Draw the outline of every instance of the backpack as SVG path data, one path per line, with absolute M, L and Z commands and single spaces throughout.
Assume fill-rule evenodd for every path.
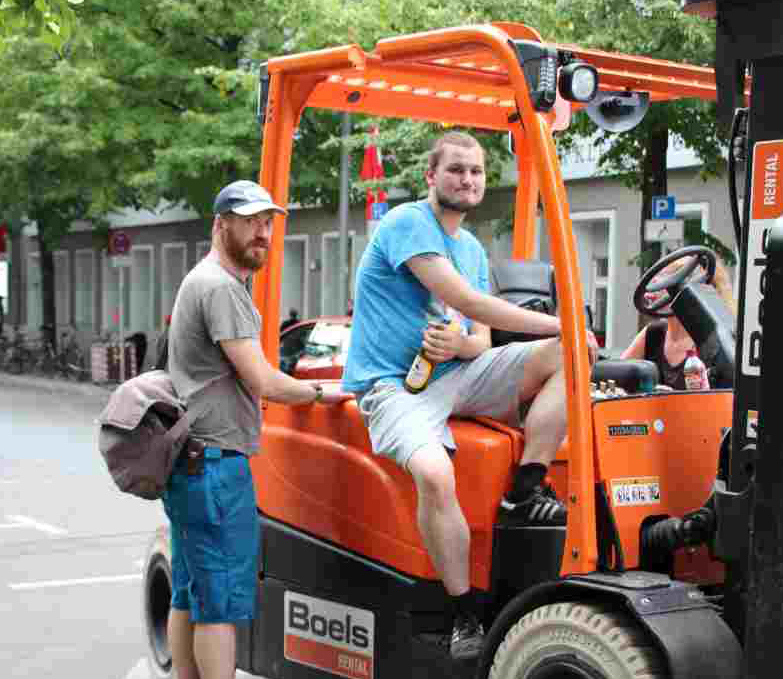
M 160 499 L 179 455 L 187 448 L 196 452 L 203 450 L 203 445 L 188 438 L 190 425 L 196 418 L 195 414 L 187 411 L 184 404 L 177 395 L 168 372 L 161 370 L 151 370 L 130 379 L 118 386 L 112 394 L 106 407 L 98 418 L 99 430 L 98 445 L 112 478 L 120 490 L 148 500 Z

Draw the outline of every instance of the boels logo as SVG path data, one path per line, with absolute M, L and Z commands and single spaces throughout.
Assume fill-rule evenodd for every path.
M 314 667 L 333 674 L 354 679 L 372 679 L 374 658 L 374 614 L 366 610 L 347 606 L 334 602 L 287 591 L 284 596 L 285 618 L 285 636 L 284 655 L 288 660 Z

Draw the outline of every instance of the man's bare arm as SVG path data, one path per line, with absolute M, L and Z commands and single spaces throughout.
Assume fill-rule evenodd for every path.
M 422 255 L 410 259 L 406 263 L 411 271 L 424 287 L 469 318 L 487 326 L 509 331 L 523 332 L 538 335 L 558 335 L 561 330 L 560 320 L 556 317 L 530 310 L 522 309 L 499 298 L 474 290 L 455 269 L 447 258 L 440 256 Z
M 314 403 L 316 396 L 316 389 L 308 382 L 296 379 L 272 367 L 265 358 L 258 339 L 235 339 L 220 341 L 220 345 L 237 372 L 242 381 L 257 399 L 266 399 L 270 401 L 289 404 L 305 404 Z M 341 392 L 338 385 L 324 384 L 321 401 L 325 403 L 336 403 L 349 399 L 352 395 Z

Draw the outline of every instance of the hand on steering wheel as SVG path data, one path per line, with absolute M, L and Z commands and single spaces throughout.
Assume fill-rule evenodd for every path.
M 688 246 L 679 249 L 661 258 L 646 271 L 639 282 L 634 292 L 633 301 L 635 306 L 641 313 L 651 316 L 663 318 L 673 315 L 672 309 L 661 311 L 668 307 L 680 291 L 689 283 L 711 283 L 715 274 L 716 262 L 716 257 L 713 251 L 703 246 Z M 653 279 L 671 264 L 684 258 L 691 258 L 682 267 L 660 280 L 653 283 Z M 699 265 L 705 272 L 698 276 L 690 278 Z M 651 303 L 647 298 L 661 292 L 666 293 Z

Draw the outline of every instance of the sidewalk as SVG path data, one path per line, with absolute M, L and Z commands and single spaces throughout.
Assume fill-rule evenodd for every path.
M 60 379 L 54 379 L 37 376 L 25 375 L 15 375 L 0 371 L 0 389 L 11 387 L 45 390 L 51 393 L 72 394 L 77 394 L 94 398 L 103 401 L 108 400 L 109 395 L 116 385 L 112 384 L 99 385 L 88 382 L 76 382 Z

